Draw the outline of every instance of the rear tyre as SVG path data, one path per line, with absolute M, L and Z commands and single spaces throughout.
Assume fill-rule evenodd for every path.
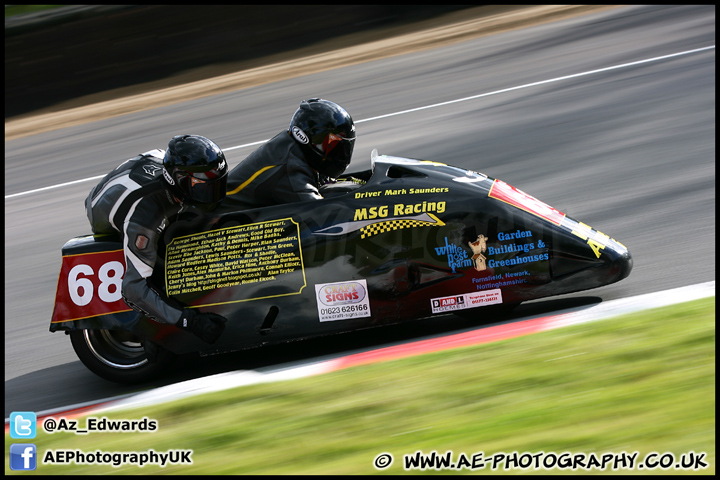
M 128 332 L 117 330 L 95 329 L 70 331 L 71 343 L 78 357 L 87 368 L 100 377 L 114 382 L 126 384 L 141 383 L 157 377 L 166 371 L 176 357 L 173 353 L 159 348 L 154 363 L 148 360 L 141 338 Z

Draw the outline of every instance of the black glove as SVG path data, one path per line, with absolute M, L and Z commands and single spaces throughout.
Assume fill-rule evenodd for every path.
M 208 312 L 207 313 L 197 312 L 191 309 L 185 308 L 177 324 L 178 327 L 194 334 L 207 343 L 215 343 L 224 330 L 227 319 L 220 315 Z
M 148 359 L 149 363 L 156 363 L 159 352 L 161 349 L 161 347 L 155 343 L 147 339 L 142 340 L 142 345 L 144 349 L 146 354 L 146 358 Z

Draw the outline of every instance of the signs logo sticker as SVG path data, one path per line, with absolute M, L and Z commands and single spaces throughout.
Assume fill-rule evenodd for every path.
M 338 282 L 325 284 L 316 284 L 315 287 L 319 318 L 320 322 L 342 320 L 359 318 L 371 316 L 367 285 L 365 279 Z

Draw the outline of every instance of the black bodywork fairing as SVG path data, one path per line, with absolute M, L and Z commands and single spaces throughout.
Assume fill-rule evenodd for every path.
M 129 309 L 71 319 L 58 313 L 61 301 L 57 301 L 50 331 L 97 328 L 126 330 L 151 339 L 174 353 L 198 352 L 208 354 L 236 350 L 424 318 L 478 307 L 519 302 L 594 288 L 614 283 L 628 276 L 632 268 L 632 256 L 622 244 L 505 183 L 482 174 L 439 163 L 384 156 L 374 158 L 370 169 L 352 175 L 363 182 L 344 181 L 321 188 L 325 199 L 221 214 L 194 212 L 167 228 L 161 253 L 162 260 L 151 281 L 174 298 L 201 311 L 212 311 L 228 318 L 225 331 L 216 344 L 210 345 L 175 327 L 154 322 Z M 88 235 L 69 241 L 63 249 L 64 259 L 90 253 L 122 250 L 119 243 Z M 484 320 L 484 312 L 492 309 L 476 308 L 478 319 Z M 64 281 L 61 273 L 58 295 Z

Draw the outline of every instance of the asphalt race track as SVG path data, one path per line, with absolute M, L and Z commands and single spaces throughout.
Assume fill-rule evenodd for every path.
M 715 280 L 715 6 L 704 6 L 631 6 L 493 36 L 437 49 L 367 63 L 18 139 L 5 143 L 5 417 L 12 411 L 39 411 L 106 398 L 139 390 L 108 383 L 88 371 L 76 357 L 66 336 L 48 331 L 63 243 L 74 236 L 90 233 L 82 204 L 94 181 L 126 158 L 154 148 L 164 148 L 171 136 L 181 133 L 204 134 L 226 149 L 231 167 L 286 126 L 301 99 L 318 96 L 341 103 L 355 118 L 359 137 L 351 170 L 365 167 L 373 147 L 386 154 L 439 161 L 476 170 L 505 181 L 625 244 L 634 256 L 632 275 L 620 283 L 591 291 L 524 304 L 513 316 L 517 318 Z M 466 328 L 472 323 L 448 315 L 430 321 L 191 362 L 179 361 L 177 374 L 155 385 L 235 369 L 248 369 Z M 77 181 L 57 188 L 44 188 Z

